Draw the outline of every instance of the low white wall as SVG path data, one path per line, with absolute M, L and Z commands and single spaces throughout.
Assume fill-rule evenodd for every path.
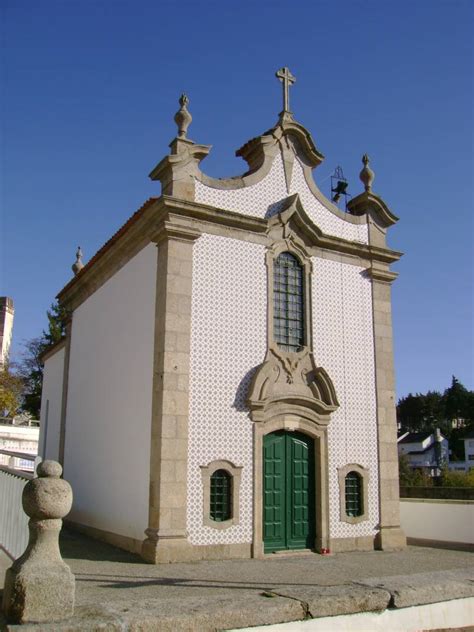
M 60 427 L 61 417 L 63 381 L 65 348 L 63 346 L 53 355 L 48 358 L 45 363 L 42 391 L 40 427 L 39 454 L 45 459 L 49 459 L 58 460 L 59 454 Z
M 10 425 L 0 425 L 0 449 L 29 453 L 36 456 L 38 452 L 38 445 L 39 427 L 22 427 Z M 0 454 L 0 465 L 9 466 L 11 457 Z M 28 465 L 27 462 L 22 462 L 22 466 Z M 19 464 L 19 458 L 14 462 Z
M 450 500 L 415 499 L 404 498 L 400 502 L 400 511 L 401 525 L 407 537 L 412 538 L 467 544 L 474 544 L 474 501 Z

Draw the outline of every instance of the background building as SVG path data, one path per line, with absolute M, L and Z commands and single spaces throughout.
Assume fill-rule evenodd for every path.
M 3 368 L 8 361 L 12 335 L 14 315 L 14 309 L 13 300 L 8 297 L 0 297 L 0 369 Z

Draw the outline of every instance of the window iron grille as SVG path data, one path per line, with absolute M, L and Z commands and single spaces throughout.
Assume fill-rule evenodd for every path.
M 351 471 L 346 475 L 345 482 L 345 503 L 347 516 L 356 517 L 363 515 L 363 502 L 362 477 L 357 472 Z
M 280 348 L 289 352 L 298 352 L 304 345 L 304 313 L 303 290 L 303 269 L 297 258 L 287 251 L 278 256 L 274 263 L 274 280 L 273 297 L 274 319 L 274 338 Z
M 232 499 L 232 477 L 227 471 L 220 469 L 212 474 L 210 480 L 210 515 L 211 519 L 217 522 L 222 522 L 228 520 L 232 517 L 231 513 Z

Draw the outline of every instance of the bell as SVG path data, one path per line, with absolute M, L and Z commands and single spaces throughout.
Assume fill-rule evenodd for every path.
M 341 195 L 345 195 L 348 186 L 348 182 L 344 180 L 338 180 L 336 186 L 330 190 L 334 193 L 334 195 L 332 199 L 333 202 L 338 202 L 341 196 Z

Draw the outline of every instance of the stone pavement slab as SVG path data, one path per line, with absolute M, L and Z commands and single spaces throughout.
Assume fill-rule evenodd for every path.
M 96 630 L 115 631 L 166 631 L 201 632 L 241 628 L 343 614 L 385 610 L 386 606 L 398 608 L 474 595 L 474 554 L 458 551 L 412 547 L 400 552 L 385 552 L 379 551 L 344 553 L 326 557 L 315 554 L 275 555 L 259 560 L 204 561 L 189 563 L 150 565 L 136 556 L 78 534 L 65 531 L 61 546 L 63 555 L 76 577 L 76 605 L 74 617 L 62 624 L 22 625 L 22 632 L 91 632 Z M 20 626 L 8 626 L 8 630 L 19 630 Z
M 402 608 L 425 604 L 464 598 L 473 596 L 474 582 L 474 574 L 467 569 L 459 569 L 455 571 L 442 571 L 419 573 L 413 575 L 393 576 L 382 578 L 373 578 L 360 581 L 361 585 L 376 587 L 387 590 L 392 596 L 391 607 Z

